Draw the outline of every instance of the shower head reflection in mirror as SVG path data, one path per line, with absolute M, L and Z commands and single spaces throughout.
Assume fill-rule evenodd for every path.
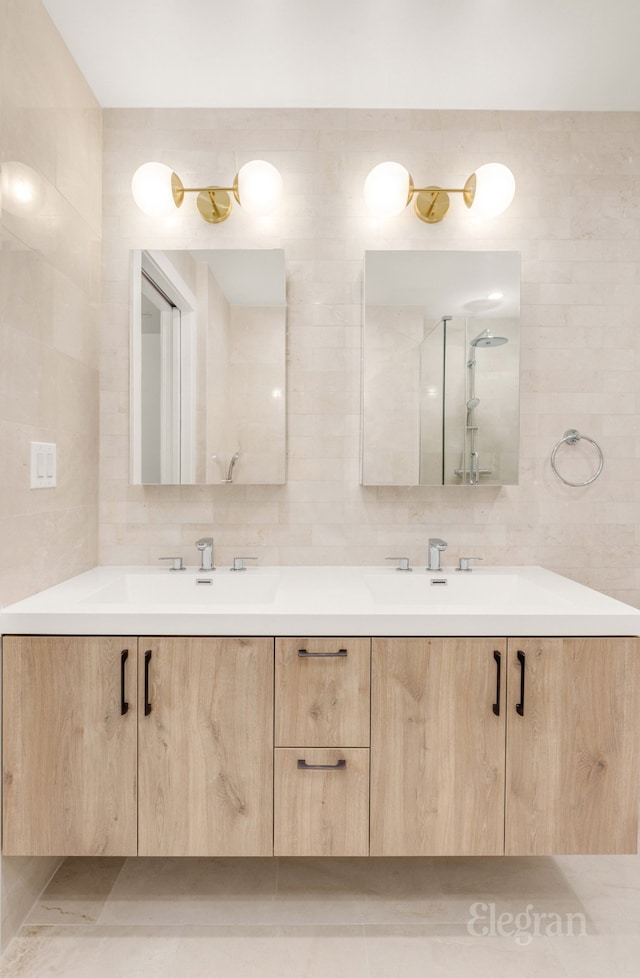
M 519 454 L 519 329 L 520 255 L 513 252 L 367 251 L 365 257 L 365 307 L 363 333 L 363 398 L 361 480 L 364 485 L 504 485 L 517 483 Z M 469 458 L 468 429 L 480 424 L 482 434 L 474 448 L 473 480 Z M 477 392 L 470 382 L 471 364 L 479 382 Z
M 495 336 L 492 334 L 490 329 L 485 329 L 483 332 L 470 341 L 470 345 L 475 348 L 477 347 L 490 348 L 502 345 L 508 342 L 507 337 Z
M 459 469 L 461 481 L 466 482 L 470 485 L 480 485 L 481 476 L 493 475 L 494 458 L 485 464 L 485 469 L 481 471 L 479 447 L 480 443 L 479 426 L 476 420 L 474 412 L 480 403 L 480 399 L 476 393 L 476 383 L 477 349 L 493 349 L 504 345 L 509 342 L 507 337 L 493 335 L 490 329 L 486 328 L 469 342 L 470 352 L 467 362 L 468 373 L 467 377 L 466 402 L 467 411 L 464 442 L 461 465 Z

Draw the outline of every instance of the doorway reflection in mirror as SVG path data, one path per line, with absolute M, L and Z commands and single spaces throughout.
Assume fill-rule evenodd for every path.
M 286 312 L 284 253 L 280 250 L 222 250 L 212 251 L 134 251 L 132 263 L 131 398 L 132 482 L 136 484 L 268 484 L 285 482 L 285 400 Z M 227 460 L 222 471 L 219 460 Z

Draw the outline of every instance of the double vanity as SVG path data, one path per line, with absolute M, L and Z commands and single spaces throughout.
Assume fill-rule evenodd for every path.
M 538 567 L 399 572 L 390 567 L 252 567 L 243 572 L 100 567 L 2 610 L 3 645 L 3 853 L 12 855 L 313 856 L 524 855 L 637 852 L 639 772 L 640 611 Z

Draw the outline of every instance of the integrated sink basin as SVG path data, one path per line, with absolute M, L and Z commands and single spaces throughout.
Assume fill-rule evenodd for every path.
M 486 613 L 515 608 L 530 612 L 533 608 L 567 607 L 569 603 L 550 588 L 544 588 L 516 573 L 486 573 L 482 571 L 462 572 L 448 571 L 442 572 L 397 572 L 392 575 L 386 574 L 366 575 L 364 581 L 376 604 L 432 608 L 448 608 L 462 614 L 466 612 Z
M 128 605 L 137 606 L 162 605 L 195 606 L 242 605 L 260 605 L 272 603 L 278 588 L 278 575 L 274 573 L 257 574 L 251 571 L 233 572 L 226 570 L 198 573 L 190 570 L 183 572 L 168 572 L 128 573 L 82 598 L 83 603 L 97 605 Z
M 296 566 L 252 567 L 243 572 L 231 572 L 227 566 L 203 573 L 194 567 L 174 572 L 164 568 L 103 566 L 92 570 L 0 610 L 0 630 L 5 634 L 103 635 L 334 636 L 590 636 L 640 635 L 640 611 L 544 568 L 528 566 L 483 567 L 460 573 L 447 566 L 440 574 L 416 567 L 410 574 L 385 566 Z

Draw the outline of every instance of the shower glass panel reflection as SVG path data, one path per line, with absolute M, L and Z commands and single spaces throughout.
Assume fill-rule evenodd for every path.
M 517 409 L 518 323 L 503 319 L 496 322 L 445 316 L 436 325 L 424 323 L 424 337 L 419 345 L 419 407 L 420 421 L 418 445 L 420 484 L 467 485 L 509 484 L 517 481 L 518 457 L 513 448 L 518 442 L 519 414 Z

